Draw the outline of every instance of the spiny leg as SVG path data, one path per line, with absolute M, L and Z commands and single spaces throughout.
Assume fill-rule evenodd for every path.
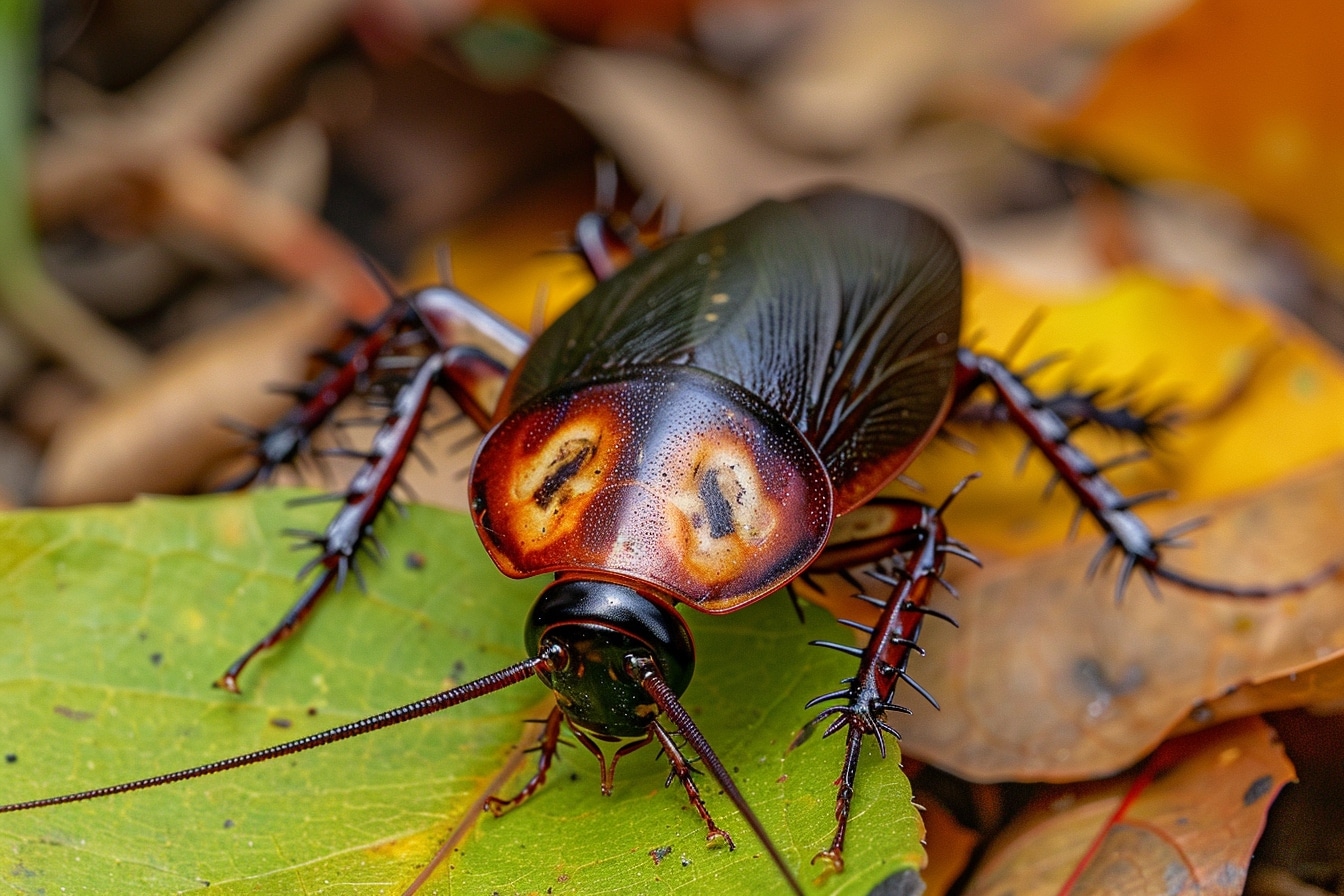
M 847 727 L 845 755 L 839 779 L 835 814 L 837 826 L 830 846 L 815 856 L 838 872 L 844 870 L 843 851 L 863 737 L 875 736 L 882 755 L 886 755 L 885 735 L 901 736 L 885 719 L 888 712 L 909 713 L 907 708 L 891 702 L 895 688 L 902 680 L 937 708 L 935 699 L 906 672 L 911 653 L 924 653 L 917 643 L 926 615 L 947 618 L 926 606 L 934 584 L 946 584 L 942 577 L 947 555 L 972 557 L 964 547 L 948 537 L 940 516 L 950 500 L 963 488 L 964 481 L 938 509 L 911 501 L 892 501 L 890 510 L 903 525 L 889 534 L 900 537 L 899 552 L 891 556 L 885 570 L 868 573 L 891 590 L 885 600 L 862 593 L 854 597 L 882 610 L 873 626 L 844 618 L 838 621 L 867 635 L 865 648 L 826 641 L 811 642 L 859 658 L 857 675 L 846 680 L 847 687 L 815 698 L 807 704 L 809 708 L 830 700 L 841 700 L 842 704 L 825 708 L 813 718 L 794 741 L 797 746 L 817 724 L 831 718 L 823 736 L 828 737 Z
M 1270 585 L 1243 586 L 1204 580 L 1169 569 L 1163 562 L 1162 548 L 1182 546 L 1181 538 L 1199 523 L 1187 523 L 1156 536 L 1132 510 L 1142 503 L 1168 496 L 1165 490 L 1126 497 L 1104 475 L 1109 466 L 1095 463 L 1069 440 L 1074 429 L 1001 362 L 964 348 L 959 350 L 956 377 L 956 403 L 964 403 L 979 386 L 987 384 L 993 388 L 1009 420 L 1026 434 L 1029 440 L 1053 467 L 1058 478 L 1079 501 L 1080 512 L 1089 514 L 1103 530 L 1105 541 L 1089 570 L 1090 577 L 1114 551 L 1121 557 L 1115 590 L 1116 600 L 1121 599 L 1135 570 L 1140 571 L 1155 595 L 1157 577 L 1208 594 L 1248 598 L 1273 596 L 1306 590 L 1336 575 L 1341 565 L 1336 561 L 1301 579 Z
M 387 344 L 413 336 L 432 349 L 426 357 L 405 359 L 413 372 L 388 400 L 386 413 L 366 452 L 336 449 L 336 453 L 358 456 L 364 461 L 344 492 L 331 496 L 343 504 L 322 533 L 295 533 L 319 552 L 299 573 L 300 579 L 319 566 L 323 571 L 281 622 L 230 666 L 216 684 L 236 693 L 238 676 L 254 656 L 286 639 L 311 612 L 319 598 L 342 587 L 349 572 L 360 578 L 357 560 L 360 553 L 377 557 L 382 548 L 373 535 L 373 526 L 387 504 L 396 502 L 392 495 L 408 456 L 419 455 L 415 444 L 434 387 L 442 388 L 482 431 L 488 427 L 508 373 L 508 366 L 528 348 L 527 336 L 498 315 L 447 284 L 417 291 L 395 304 L 350 352 L 345 364 L 336 371 L 339 387 L 323 388 L 319 397 L 331 404 L 319 416 L 317 404 L 296 409 L 295 414 L 313 412 L 303 419 L 303 439 L 365 378 Z M 507 360 L 501 360 L 473 343 L 485 343 Z
M 497 817 L 527 800 L 543 785 L 557 752 L 560 741 L 560 730 L 564 717 L 560 708 L 556 705 L 548 715 L 536 749 L 539 755 L 536 771 L 520 791 L 511 798 L 503 799 L 493 796 L 488 797 L 485 802 L 485 808 Z
M 412 319 L 412 309 L 405 301 L 395 301 L 376 322 L 366 327 L 357 325 L 356 340 L 342 351 L 322 355 L 330 366 L 311 382 L 289 390 L 299 402 L 272 425 L 263 429 L 252 429 L 234 424 L 229 425 L 255 441 L 250 453 L 257 459 L 255 467 L 218 488 L 217 492 L 242 489 L 254 482 L 268 482 L 279 467 L 294 463 L 309 444 L 312 436 L 329 418 L 338 406 L 364 386 L 377 360 L 391 341 Z
M 693 770 L 690 763 L 674 742 L 670 734 L 655 720 L 649 727 L 649 731 L 658 741 L 671 764 L 672 772 L 681 782 L 691 803 L 706 824 L 708 830 L 707 839 L 711 844 L 719 842 L 726 843 L 729 850 L 735 850 L 735 845 L 730 835 L 716 825 L 705 804 L 693 779 Z
M 481 353 L 474 349 L 457 347 L 428 356 L 392 399 L 386 418 L 372 439 L 369 450 L 360 454 L 364 461 L 341 497 L 343 503 L 322 533 L 292 532 L 319 551 L 300 571 L 299 578 L 320 567 L 319 577 L 281 622 L 229 667 L 216 684 L 236 693 L 238 676 L 254 656 L 288 637 L 324 594 L 342 587 L 348 572 L 359 578 L 358 554 L 377 557 L 382 548 L 373 535 L 373 525 L 389 502 L 407 459 L 414 453 L 414 444 L 435 386 L 441 386 L 464 367 L 474 375 L 488 368 L 480 363 Z M 481 376 L 468 382 L 468 388 L 459 388 L 465 402 L 471 401 L 473 383 L 477 385 L 485 381 Z

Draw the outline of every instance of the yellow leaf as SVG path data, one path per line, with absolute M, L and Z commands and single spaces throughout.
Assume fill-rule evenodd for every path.
M 1255 488 L 1344 449 L 1344 362 L 1315 337 L 1264 306 L 1230 300 L 1210 284 L 1172 282 L 1142 270 L 1123 271 L 1085 289 L 1048 292 L 1007 281 L 993 271 L 978 269 L 971 273 L 966 306 L 965 342 L 973 348 L 1002 358 L 1015 340 L 1022 343 L 1011 363 L 1018 370 L 1057 353 L 1063 359 L 1031 378 L 1031 385 L 1047 396 L 1066 388 L 1104 389 L 1103 406 L 1124 402 L 1141 411 L 1169 404 L 1179 416 L 1173 431 L 1160 438 L 1152 460 L 1115 469 L 1112 478 L 1126 494 L 1171 487 L 1185 500 L 1206 499 Z M 948 522 L 954 534 L 980 549 L 1019 553 L 1060 543 L 1077 503 L 1059 488 L 1049 502 L 1041 499 L 1051 470 L 1033 454 L 1020 474 L 1016 469 L 1026 440 L 1008 425 L 957 427 L 956 431 L 975 445 L 974 455 L 947 444 L 936 444 L 912 465 L 910 476 L 926 488 L 925 500 L 940 498 L 961 477 L 974 470 L 986 474 L 952 506 Z M 1136 449 L 1135 441 L 1088 427 L 1076 435 L 1080 445 L 1099 461 Z
M 423 243 L 412 262 L 406 281 L 414 286 L 440 282 L 437 256 L 445 244 L 450 247 L 453 285 L 530 332 L 540 306 L 547 325 L 592 288 L 593 280 L 579 256 L 568 250 L 575 221 L 593 206 L 591 178 L 565 175 L 511 199 L 490 204 L 486 212 L 445 234 L 435 235 Z

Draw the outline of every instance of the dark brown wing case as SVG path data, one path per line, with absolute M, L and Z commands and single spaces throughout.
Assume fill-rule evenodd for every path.
M 595 289 L 543 334 L 515 372 L 499 410 L 501 416 L 560 384 L 609 375 L 639 365 L 685 365 L 713 373 L 742 387 L 790 421 L 821 457 L 834 488 L 836 514 L 862 503 L 899 473 L 935 433 L 948 409 L 960 325 L 961 269 L 956 245 L 942 226 L 924 212 L 893 200 L 837 188 L 788 202 L 765 202 L 729 221 L 677 241 L 639 260 Z

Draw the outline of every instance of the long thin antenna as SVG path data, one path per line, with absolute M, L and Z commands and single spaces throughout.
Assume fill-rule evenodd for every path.
M 476 680 L 406 705 L 328 730 L 261 750 L 174 772 L 134 781 L 85 791 L 0 806 L 0 814 L 88 800 L 169 784 L 286 756 L 409 721 L 476 698 L 528 679 L 548 665 L 549 661 L 543 657 L 529 659 Z
M 725 794 L 729 797 L 765 848 L 795 894 L 804 896 L 802 888 L 791 870 L 724 766 L 694 722 L 660 674 L 654 662 L 646 657 L 630 657 L 627 661 L 631 672 L 704 763 Z

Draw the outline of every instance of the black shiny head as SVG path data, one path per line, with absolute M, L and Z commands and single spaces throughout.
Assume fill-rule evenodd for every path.
M 679 697 L 690 684 L 694 667 L 694 647 L 687 627 L 677 612 L 651 601 L 625 585 L 577 579 L 561 579 L 544 589 L 530 612 L 525 631 L 525 644 L 531 656 L 547 658 L 555 669 L 538 674 L 556 694 L 559 705 L 572 724 L 601 736 L 619 738 L 644 736 L 659 710 L 646 689 L 629 673 L 627 657 L 647 657 L 653 661 L 670 689 Z

